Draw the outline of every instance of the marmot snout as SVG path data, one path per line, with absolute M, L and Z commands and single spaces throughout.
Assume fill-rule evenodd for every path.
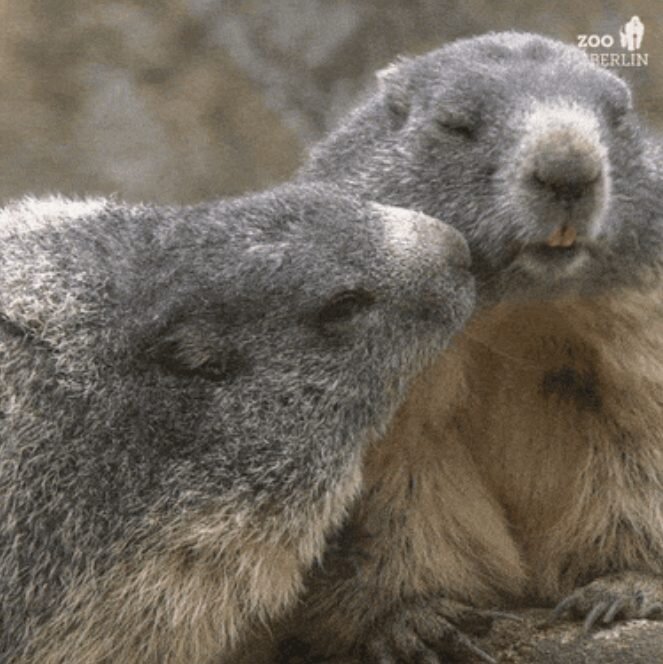
M 544 243 L 551 247 L 571 247 L 577 238 L 593 238 L 599 232 L 609 192 L 609 164 L 607 152 L 600 135 L 600 120 L 592 109 L 569 104 L 539 104 L 529 111 L 523 119 L 523 133 L 515 154 L 517 181 L 514 185 L 522 190 L 522 203 L 536 214 L 531 219 L 531 227 L 522 230 L 529 243 Z

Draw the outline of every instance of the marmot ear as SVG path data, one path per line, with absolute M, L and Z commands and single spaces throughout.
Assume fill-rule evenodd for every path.
M 399 59 L 376 73 L 379 94 L 383 97 L 386 106 L 392 117 L 394 124 L 394 128 L 399 128 L 404 125 L 408 117 L 411 106 L 411 96 L 409 88 L 409 78 L 405 72 L 406 59 Z
M 159 366 L 168 373 L 185 377 L 199 377 L 215 382 L 231 379 L 245 369 L 248 363 L 245 357 L 235 348 L 228 345 L 226 340 L 219 337 L 207 321 L 184 320 L 168 325 L 166 329 L 161 330 L 144 350 L 145 359 Z
M 51 352 L 55 352 L 52 344 L 40 337 L 39 330 L 33 329 L 27 326 L 9 318 L 4 312 L 0 312 L 0 337 L 8 337 L 21 340 L 29 344 L 30 349 L 37 348 Z

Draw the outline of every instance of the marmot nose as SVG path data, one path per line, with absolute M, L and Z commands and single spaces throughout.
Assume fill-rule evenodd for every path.
M 536 186 L 551 192 L 560 201 L 571 202 L 579 200 L 591 194 L 600 178 L 602 171 L 601 161 L 591 152 L 585 152 L 561 147 L 543 152 L 536 156 L 532 177 Z
M 468 269 L 471 265 L 470 251 L 467 242 L 459 231 L 437 219 L 423 213 L 373 202 L 372 206 L 382 215 L 385 226 L 385 236 L 389 247 L 403 259 L 409 257 L 416 263 L 420 264 L 428 258 L 438 268 L 451 266 Z

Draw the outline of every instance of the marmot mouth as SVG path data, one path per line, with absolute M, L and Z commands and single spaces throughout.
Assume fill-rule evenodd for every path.
M 524 247 L 525 252 L 531 257 L 539 261 L 550 263 L 554 262 L 559 263 L 568 263 L 569 260 L 576 257 L 580 252 L 583 245 L 582 241 L 578 236 L 576 229 L 572 226 L 562 225 L 555 229 L 545 241 L 533 243 Z
M 539 259 L 548 261 L 555 260 L 564 260 L 575 256 L 579 251 L 578 246 L 574 244 L 567 246 L 553 246 L 546 244 L 537 244 L 529 247 L 527 251 Z
M 571 226 L 563 225 L 554 230 L 552 234 L 548 238 L 545 244 L 551 248 L 568 248 L 574 246 L 577 236 L 577 230 Z

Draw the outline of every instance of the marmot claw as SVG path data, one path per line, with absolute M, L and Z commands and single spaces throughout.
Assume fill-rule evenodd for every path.
M 630 572 L 602 577 L 576 590 L 560 602 L 554 609 L 548 624 L 566 617 L 573 619 L 583 619 L 585 631 L 608 626 L 617 621 L 636 619 L 645 619 L 658 620 L 663 619 L 663 579 L 647 574 Z
M 442 664 L 446 656 L 466 657 L 471 656 L 489 664 L 495 664 L 496 660 L 476 644 L 471 637 L 483 636 L 490 630 L 494 619 L 515 617 L 504 613 L 479 610 L 442 597 L 429 598 L 417 600 L 397 609 L 376 625 L 373 634 L 361 648 L 362 654 L 361 661 L 373 664 L 390 664 L 402 661 L 415 661 L 427 664 Z

